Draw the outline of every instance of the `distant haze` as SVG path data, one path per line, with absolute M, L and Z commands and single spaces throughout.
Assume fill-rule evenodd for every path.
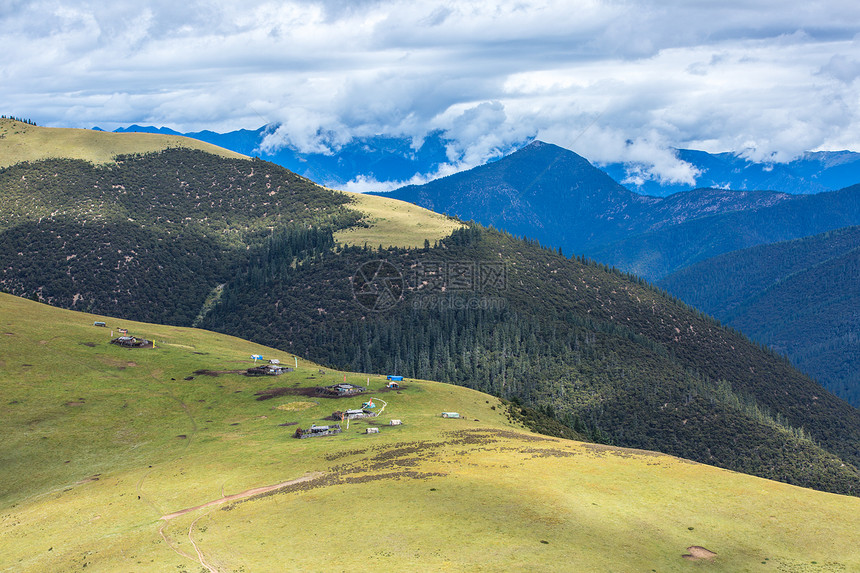
M 428 132 L 444 133 L 448 161 L 438 171 L 442 174 L 478 165 L 535 138 L 571 149 L 597 163 L 636 162 L 643 165 L 639 179 L 691 185 L 697 170 L 672 152 L 672 148 L 741 152 L 755 161 L 787 162 L 807 150 L 860 150 L 860 122 L 858 102 L 860 3 L 844 1 L 756 0 L 750 2 L 531 0 L 491 2 L 320 1 L 219 3 L 118 1 L 105 5 L 69 0 L 22 2 L 1 2 L 0 113 L 33 119 L 40 125 L 113 129 L 134 123 L 170 127 L 180 131 L 253 129 L 263 124 L 277 124 L 262 144 L 269 151 L 288 145 L 304 153 L 335 151 L 356 138 L 378 135 L 409 137 L 417 149 Z

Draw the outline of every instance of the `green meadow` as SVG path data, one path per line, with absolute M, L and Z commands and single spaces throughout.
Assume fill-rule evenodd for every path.
M 0 119 L 0 168 L 26 161 L 32 162 L 44 159 L 57 158 L 81 159 L 97 164 L 112 162 L 116 155 L 148 153 L 178 147 L 200 150 L 227 158 L 242 158 L 246 156 L 203 142 L 182 136 L 140 133 L 118 133 L 66 128 L 49 128 L 31 125 L 11 119 Z
M 412 248 L 423 247 L 425 240 L 432 244 L 450 235 L 456 229 L 464 226 L 456 220 L 410 203 L 389 198 L 348 192 L 343 192 L 351 198 L 350 208 L 361 212 L 364 225 L 336 231 L 335 240 L 344 244 L 361 246 L 365 244 L 371 247 L 391 247 Z
M 173 571 L 182 572 L 323 571 L 355 569 L 461 571 L 754 571 L 809 572 L 860 571 L 860 500 L 791 486 L 662 455 L 534 435 L 509 421 L 506 407 L 496 398 L 456 386 L 407 379 L 400 390 L 387 390 L 385 376 L 337 372 L 298 359 L 298 370 L 275 377 L 249 377 L 238 373 L 253 365 L 253 353 L 295 366 L 293 355 L 208 331 L 137 323 L 64 310 L 0 294 L 0 413 L 4 434 L 0 451 L 0 571 Z M 352 421 L 340 435 L 299 440 L 292 437 L 296 428 L 319 424 L 334 411 L 359 407 L 369 395 L 383 412 L 376 418 Z M 302 390 L 345 381 L 371 388 L 367 395 L 335 399 L 301 395 Z M 108 343 L 121 327 L 155 342 L 155 348 L 127 349 Z M 257 400 L 257 391 L 288 388 L 272 399 Z M 459 411 L 462 419 L 442 419 L 441 411 Z M 402 426 L 387 426 L 391 418 L 403 420 Z M 371 425 L 380 428 L 379 434 L 364 433 Z

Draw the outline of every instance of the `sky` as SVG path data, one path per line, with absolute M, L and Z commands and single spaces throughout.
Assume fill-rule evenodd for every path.
M 757 161 L 788 161 L 807 150 L 860 150 L 860 2 L 801 0 L 515 0 L 511 1 L 331 0 L 282 2 L 92 1 L 0 0 L 0 113 L 30 119 L 43 126 L 113 129 L 134 124 L 164 126 L 180 131 L 254 129 L 266 124 L 278 124 L 263 143 L 267 150 L 289 145 L 305 152 L 332 152 L 353 138 L 379 134 L 410 137 L 416 148 L 428 133 L 441 129 L 449 140 L 450 170 L 476 166 L 534 138 L 566 147 L 597 163 L 624 161 L 646 164 L 649 177 L 668 182 L 692 182 L 692 167 L 676 159 L 673 148 L 739 152 Z

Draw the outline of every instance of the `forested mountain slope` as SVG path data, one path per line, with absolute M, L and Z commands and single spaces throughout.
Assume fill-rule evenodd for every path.
M 860 184 L 840 190 L 806 196 L 793 196 L 790 200 L 746 210 L 713 215 L 655 231 L 633 236 L 599 248 L 589 250 L 588 254 L 605 263 L 655 281 L 689 265 L 725 253 L 758 245 L 789 240 L 860 224 Z
M 231 268 L 244 257 L 247 248 L 264 240 L 275 227 L 306 227 L 312 224 L 341 228 L 355 223 L 361 215 L 344 207 L 350 199 L 342 193 L 326 190 L 286 170 L 266 162 L 223 158 L 195 150 L 173 149 L 160 153 L 137 156 L 120 156 L 114 164 L 96 166 L 83 160 L 55 159 L 13 165 L 0 170 L 0 286 L 11 293 L 38 298 L 55 305 L 95 312 L 111 313 L 170 324 L 191 324 L 212 289 L 229 278 Z
M 860 325 L 860 227 L 849 227 L 809 237 L 731 252 L 703 261 L 670 275 L 657 284 L 683 300 L 789 356 L 796 365 L 812 375 L 831 391 L 860 408 L 860 343 L 856 335 Z

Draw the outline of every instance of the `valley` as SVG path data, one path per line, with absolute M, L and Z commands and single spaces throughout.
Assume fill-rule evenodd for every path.
M 841 229 L 788 242 L 780 242 L 728 253 L 702 261 L 670 275 L 656 284 L 682 299 L 789 356 L 798 367 L 814 376 L 830 391 L 856 406 L 860 406 L 860 381 L 854 361 L 860 354 L 854 334 L 858 327 L 858 259 L 860 252 L 860 228 L 846 227 Z

